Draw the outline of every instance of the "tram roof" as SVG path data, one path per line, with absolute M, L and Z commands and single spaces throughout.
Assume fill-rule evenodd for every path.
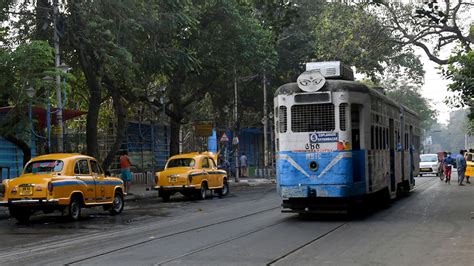
M 373 95 L 382 99 L 397 107 L 401 106 L 408 112 L 418 117 L 417 113 L 405 106 L 400 104 L 386 96 L 386 95 L 361 83 L 356 81 L 342 80 L 327 79 L 325 84 L 320 91 L 345 92 L 354 92 L 365 93 Z M 275 97 L 279 95 L 288 95 L 296 93 L 305 93 L 298 87 L 297 83 L 288 83 L 279 87 L 276 91 L 274 95 Z

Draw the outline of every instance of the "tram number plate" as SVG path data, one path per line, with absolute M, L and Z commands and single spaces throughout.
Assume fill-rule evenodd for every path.
M 20 194 L 20 195 L 25 196 L 32 195 L 33 193 L 33 187 L 21 187 Z
M 307 143 L 305 146 L 306 149 L 309 150 L 313 150 L 320 149 L 320 144 L 316 143 Z

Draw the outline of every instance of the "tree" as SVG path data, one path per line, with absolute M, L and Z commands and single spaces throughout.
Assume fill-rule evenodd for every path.
M 232 81 L 236 78 L 250 75 L 263 74 L 265 70 L 270 71 L 276 56 L 271 44 L 271 34 L 262 28 L 259 22 L 253 15 L 252 6 L 244 3 L 239 3 L 229 0 L 224 1 L 195 1 L 195 17 L 198 22 L 179 42 L 178 46 L 194 55 L 196 59 L 196 65 L 186 65 L 181 63 L 177 65 L 167 75 L 169 79 L 168 94 L 169 102 L 166 112 L 171 118 L 171 138 L 170 151 L 172 155 L 178 153 L 178 135 L 181 125 L 189 118 L 194 109 L 191 109 L 196 100 L 203 97 L 209 91 L 217 104 L 216 98 L 227 99 L 218 103 L 218 108 L 223 108 L 225 102 L 229 102 L 232 89 Z
M 456 107 L 473 106 L 474 92 L 474 51 L 470 51 L 466 53 L 460 53 L 454 56 L 449 59 L 449 64 L 446 70 L 447 71 L 443 71 L 445 77 L 453 82 L 448 86 L 449 90 L 456 93 L 456 96 L 454 97 L 447 98 L 447 102 L 451 105 Z M 471 112 L 470 118 L 474 120 L 473 112 Z
M 437 0 L 432 0 L 426 3 L 413 6 L 409 5 L 392 4 L 387 1 L 377 1 L 378 6 L 382 8 L 377 11 L 382 11 L 380 18 L 384 18 L 383 22 L 386 27 L 393 32 L 395 37 L 398 38 L 398 43 L 405 46 L 412 45 L 419 47 L 424 51 L 430 60 L 440 65 L 447 65 L 447 68 L 442 69 L 445 78 L 450 79 L 454 82 L 449 85 L 448 89 L 456 93 L 456 97 L 448 97 L 445 102 L 455 107 L 471 105 L 473 92 L 472 83 L 472 50 L 474 43 L 474 28 L 472 25 L 472 18 L 471 14 L 474 6 L 470 1 L 459 0 L 455 1 L 443 1 L 439 3 Z M 449 58 L 441 58 L 440 53 L 445 48 L 454 51 L 454 55 Z
M 52 49 L 47 42 L 41 41 L 33 41 L 30 43 L 20 45 L 13 51 L 0 48 L 0 106 L 13 106 L 12 110 L 0 120 L 0 135 L 20 148 L 24 154 L 23 161 L 24 165 L 31 159 L 31 151 L 29 146 L 25 140 L 30 138 L 30 131 L 31 127 L 28 120 L 27 111 L 28 99 L 25 94 L 24 90 L 29 86 L 39 89 L 44 86 L 41 78 L 47 74 L 56 72 L 52 67 L 54 58 Z M 45 94 L 38 93 L 35 102 L 41 102 L 45 100 Z
M 387 29 L 392 32 L 396 42 L 402 45 L 414 45 L 420 47 L 427 55 L 429 59 L 441 65 L 445 65 L 449 63 L 449 59 L 440 57 L 438 53 L 443 47 L 458 46 L 463 48 L 465 52 L 469 52 L 472 48 L 474 40 L 470 35 L 470 22 L 473 4 L 469 1 L 462 0 L 452 1 L 444 1 L 440 3 L 436 0 L 432 0 L 425 4 L 422 3 L 418 4 L 411 3 L 406 5 L 398 3 L 390 3 L 390 1 L 377 1 L 379 8 L 374 9 L 375 14 L 379 13 L 379 18 Z

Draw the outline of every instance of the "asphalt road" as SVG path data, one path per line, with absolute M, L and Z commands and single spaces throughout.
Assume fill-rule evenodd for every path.
M 0 265 L 46 264 L 93 265 L 328 265 L 474 265 L 474 185 L 458 186 L 453 181 L 451 185 L 443 183 L 436 177 L 417 177 L 417 186 L 410 196 L 394 201 L 390 207 L 382 209 L 373 208 L 368 214 L 361 216 L 319 214 L 306 219 L 294 214 L 284 214 L 280 212 L 280 200 L 274 191 L 274 185 L 269 184 L 253 187 L 243 187 L 233 191 L 228 197 L 197 201 L 186 201 L 181 198 L 174 198 L 173 202 L 163 203 L 158 199 L 152 199 L 129 202 L 122 215 L 110 216 L 98 209 L 88 209 L 81 222 L 68 222 L 57 215 L 40 215 L 33 217 L 31 225 L 19 226 L 11 219 L 0 219 Z

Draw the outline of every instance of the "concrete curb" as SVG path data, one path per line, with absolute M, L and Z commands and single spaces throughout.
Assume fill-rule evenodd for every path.
M 158 198 L 158 192 L 152 189 L 152 186 L 137 185 L 134 190 L 134 187 L 131 188 L 131 196 L 130 194 L 125 197 L 125 202 L 129 201 L 133 201 L 154 198 Z M 276 184 L 276 179 L 272 178 L 267 179 L 261 178 L 251 178 L 247 179 L 242 179 L 237 184 L 233 179 L 229 180 L 230 189 L 240 187 L 249 187 L 267 184 Z

